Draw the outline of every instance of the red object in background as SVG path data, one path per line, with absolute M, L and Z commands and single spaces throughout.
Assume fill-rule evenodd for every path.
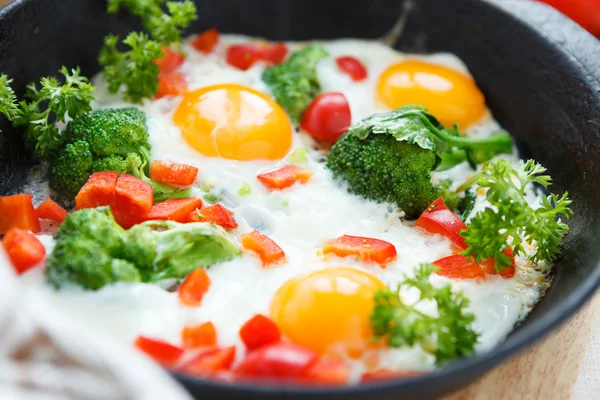
M 241 70 L 247 70 L 259 61 L 265 61 L 271 64 L 277 64 L 283 61 L 288 51 L 287 46 L 283 43 L 278 43 L 271 45 L 249 44 L 231 45 L 227 50 L 226 59 L 227 63 Z
M 351 77 L 353 81 L 361 81 L 365 79 L 368 75 L 367 70 L 364 66 L 359 60 L 354 57 L 348 56 L 338 57 L 336 61 L 337 66 Z
M 38 218 L 52 220 L 58 222 L 62 222 L 68 216 L 68 211 L 54 201 L 49 197 L 37 207 L 36 212 Z
M 248 353 L 246 357 L 238 366 L 234 372 L 238 375 L 250 377 L 257 377 L 262 379 L 269 378 L 297 378 L 302 376 L 317 360 L 317 354 L 311 350 L 305 348 L 291 343 L 280 342 L 264 346 Z
M 262 50 L 262 59 L 269 62 L 273 64 L 278 64 L 282 62 L 285 58 L 288 52 L 287 46 L 283 43 L 278 43 L 268 46 Z
M 189 375 L 202 377 L 211 376 L 221 371 L 224 371 L 230 368 L 235 358 L 236 349 L 235 345 L 230 347 L 212 349 L 200 354 L 190 361 L 184 364 L 179 370 L 179 371 Z
M 174 51 L 168 46 L 162 46 L 161 50 L 163 53 L 163 57 L 154 60 L 155 64 L 159 67 L 161 73 L 169 73 L 173 71 L 179 67 L 184 61 L 184 57 L 179 53 Z
M 157 94 L 156 93 L 155 98 L 161 98 L 168 95 L 173 96 L 181 95 L 187 92 L 188 88 L 185 78 L 183 74 L 179 72 L 172 72 L 168 73 L 163 73 L 159 74 L 159 78 Z
M 13 228 L 6 234 L 2 240 L 2 244 L 9 258 L 13 265 L 15 270 L 19 275 L 25 272 L 43 260 L 45 256 L 45 248 L 36 236 L 25 230 L 18 228 Z
M 184 280 L 178 289 L 179 298 L 181 303 L 187 306 L 199 306 L 204 296 L 210 287 L 211 282 L 206 272 L 203 268 L 198 268 L 198 269 L 190 273 Z
M 240 336 L 246 347 L 250 351 L 256 349 L 265 345 L 278 342 L 281 336 L 278 328 L 274 321 L 260 314 L 257 314 L 246 322 L 240 329 Z
M 211 53 L 217 44 L 219 40 L 219 33 L 217 29 L 212 28 L 198 34 L 192 41 L 191 45 L 199 51 L 205 54 Z
M 184 327 L 182 334 L 182 341 L 184 349 L 190 349 L 211 346 L 216 346 L 217 342 L 217 334 L 213 322 L 206 322 L 198 325 Z
M 0 197 L 0 234 L 6 234 L 11 228 L 19 228 L 32 231 L 33 232 L 40 232 L 41 228 L 40 223 L 32 203 L 33 196 L 28 194 L 19 194 L 15 195 Z
M 301 128 L 305 130 L 313 137 L 333 143 L 347 130 L 351 123 L 351 112 L 349 104 L 343 93 L 339 92 L 331 92 L 321 94 L 314 99 L 303 114 L 300 124 Z
M 175 346 L 163 341 L 149 338 L 144 336 L 138 336 L 134 344 L 139 349 L 164 366 L 169 367 L 173 366 L 183 354 L 184 350 L 179 347 Z
M 573 20 L 596 37 L 600 37 L 600 0 L 538 0 L 553 7 Z

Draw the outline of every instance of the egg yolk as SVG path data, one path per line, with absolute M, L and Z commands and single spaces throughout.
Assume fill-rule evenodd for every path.
M 339 267 L 317 271 L 305 276 L 292 279 L 287 282 L 278 290 L 271 304 L 271 316 L 280 328 L 282 334 L 291 341 L 322 354 L 335 355 L 346 354 L 352 357 L 358 357 L 372 346 L 372 332 L 369 319 L 374 307 L 374 294 L 385 286 L 377 277 L 355 269 L 343 267 Z
M 471 78 L 457 71 L 441 66 L 414 60 L 410 60 L 395 64 L 387 68 L 380 76 L 376 88 L 379 98 L 389 107 L 394 109 L 404 105 L 415 104 L 424 106 L 444 125 L 450 126 L 456 124 L 461 128 L 465 128 L 482 118 L 485 112 L 485 101 L 484 96 Z
M 234 84 L 221 84 L 203 88 L 185 94 L 174 115 L 174 121 L 179 127 L 186 142 L 197 151 L 207 156 L 245 161 L 249 160 L 266 159 L 274 160 L 283 158 L 290 149 L 292 141 L 292 127 L 285 111 L 267 95 L 248 87 Z

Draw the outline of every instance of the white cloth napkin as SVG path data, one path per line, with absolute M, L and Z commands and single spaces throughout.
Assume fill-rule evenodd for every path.
M 600 317 L 596 321 L 595 327 L 582 364 L 577 382 L 573 391 L 572 400 L 591 400 L 600 399 Z

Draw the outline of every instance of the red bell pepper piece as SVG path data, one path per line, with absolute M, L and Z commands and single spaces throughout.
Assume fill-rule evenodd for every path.
M 194 48 L 203 53 L 208 54 L 212 52 L 214 48 L 217 44 L 219 40 L 219 33 L 216 28 L 212 28 L 198 34 L 192 41 L 191 44 Z
M 227 49 L 226 58 L 226 62 L 231 65 L 241 70 L 247 70 L 257 62 L 261 60 L 262 56 L 262 51 L 258 46 L 251 44 L 240 44 L 231 46 Z
M 206 272 L 203 268 L 199 268 L 188 275 L 181 284 L 178 289 L 179 298 L 181 303 L 188 306 L 199 306 L 204 296 L 210 287 L 211 282 Z
M 509 279 L 515 276 L 516 272 L 516 265 L 515 260 L 513 256 L 513 249 L 509 247 L 509 248 L 505 250 L 503 254 L 511 259 L 511 262 L 509 266 L 504 268 L 501 272 L 495 269 L 495 259 L 491 258 L 483 261 L 483 268 L 486 273 L 494 275 L 497 274 L 504 278 Z
M 169 73 L 163 73 L 159 74 L 159 78 L 157 94 L 156 93 L 155 98 L 161 98 L 165 96 L 176 96 L 184 94 L 188 91 L 188 87 L 184 75 L 179 72 L 171 72 Z
M 227 229 L 234 229 L 238 226 L 233 216 L 233 213 L 220 204 L 217 204 L 197 210 L 190 213 L 188 219 L 191 222 L 212 222 Z
M 208 322 L 197 325 L 184 327 L 182 334 L 182 341 L 184 349 L 189 349 L 201 347 L 216 346 L 217 344 L 217 337 L 216 330 L 212 322 Z
M 248 353 L 246 357 L 238 366 L 235 370 L 236 375 L 265 378 L 300 378 L 317 360 L 317 354 L 313 351 L 291 343 L 280 342 L 264 346 Z
M 263 267 L 272 264 L 277 264 L 285 261 L 285 253 L 275 242 L 265 235 L 255 230 L 252 233 L 241 235 L 241 240 L 242 246 L 246 249 L 257 253 L 263 262 Z
M 285 58 L 288 52 L 287 46 L 283 43 L 277 43 L 266 47 L 262 49 L 262 59 L 272 64 L 278 64 L 282 62 Z
M 179 67 L 184 61 L 183 55 L 179 53 L 174 51 L 168 46 L 162 46 L 161 49 L 163 56 L 160 58 L 154 60 L 155 64 L 159 67 L 161 74 L 169 73 L 173 71 Z
M 14 228 L 19 228 L 33 232 L 40 232 L 41 228 L 40 223 L 32 203 L 33 196 L 26 194 L 19 194 L 15 195 L 0 197 L 0 234 L 5 234 L 10 230 Z
M 270 172 L 261 174 L 257 176 L 257 179 L 266 186 L 269 190 L 281 190 L 291 186 L 296 182 L 305 183 L 315 174 L 308 169 L 291 165 L 287 165 L 277 170 Z
M 435 261 L 432 263 L 438 267 L 436 274 L 452 279 L 460 280 L 465 279 L 485 279 L 485 271 L 479 263 L 475 262 L 473 258 L 468 258 L 462 255 L 456 254 Z
M 15 270 L 19 275 L 24 273 L 43 260 L 45 256 L 45 249 L 43 245 L 35 235 L 21 228 L 11 228 L 2 240 L 2 245 L 12 263 Z
M 211 376 L 221 371 L 229 369 L 234 362 L 236 350 L 235 346 L 221 348 L 223 349 L 218 348 L 206 351 L 200 354 L 190 361 L 184 364 L 179 370 L 181 372 L 189 375 L 202 377 Z
M 157 160 L 151 162 L 150 171 L 150 178 L 155 181 L 168 184 L 180 186 L 188 186 L 194 183 L 198 172 L 198 168 L 185 164 L 180 164 Z
M 257 314 L 246 322 L 240 329 L 240 336 L 246 347 L 250 351 L 265 345 L 279 342 L 281 335 L 278 326 L 269 318 L 260 314 Z
M 102 206 L 113 206 L 116 202 L 116 187 L 118 176 L 118 172 L 97 172 L 92 174 L 88 180 L 80 190 L 75 199 L 76 205 L 76 209 L 91 208 Z
M 465 240 L 460 234 L 462 230 L 466 229 L 466 225 L 460 220 L 460 218 L 450 211 L 445 204 L 442 198 L 440 197 L 433 202 L 421 215 L 414 225 L 434 234 L 439 234 L 448 238 L 457 246 L 462 250 L 466 249 L 467 247 Z
M 67 217 L 68 211 L 54 201 L 49 197 L 37 207 L 36 212 L 38 219 L 46 219 L 61 222 Z
M 336 58 L 336 63 L 339 68 L 350 76 L 353 81 L 361 81 L 367 78 L 367 70 L 363 64 L 359 60 L 354 57 L 350 56 L 345 56 Z
M 184 350 L 181 348 L 160 340 L 153 339 L 143 336 L 138 336 L 134 343 L 135 346 L 161 364 L 166 367 L 171 367 L 177 363 L 177 362 L 183 354 Z
M 171 198 L 159 203 L 155 204 L 144 218 L 146 220 L 170 220 L 183 223 L 184 222 L 188 222 L 190 213 L 194 210 L 202 206 L 202 200 L 199 198 Z
M 384 265 L 394 260 L 397 256 L 397 252 L 394 245 L 388 242 L 382 240 L 355 236 L 344 235 L 340 237 L 326 242 L 323 246 L 323 254 L 332 253 L 340 257 L 354 256 L 366 262 L 373 262 L 382 265 Z
M 348 383 L 349 375 L 349 370 L 342 360 L 332 360 L 328 361 L 320 360 L 307 369 L 301 381 L 309 384 L 324 385 L 343 385 Z

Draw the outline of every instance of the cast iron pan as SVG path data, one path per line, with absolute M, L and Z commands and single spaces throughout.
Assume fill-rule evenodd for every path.
M 531 344 L 574 313 L 598 286 L 600 279 L 600 91 L 600 46 L 594 38 L 549 8 L 522 0 L 484 1 L 418 0 L 396 48 L 405 51 L 430 52 L 450 50 L 465 61 L 486 96 L 489 106 L 500 123 L 513 134 L 523 158 L 533 157 L 547 167 L 554 179 L 553 192 L 569 191 L 575 212 L 561 257 L 556 264 L 556 278 L 547 295 L 526 321 L 498 348 L 474 358 L 457 361 L 449 367 L 425 376 L 401 381 L 340 389 L 313 389 L 297 387 L 231 386 L 176 376 L 196 398 L 265 399 L 335 398 L 356 399 L 429 399 L 453 391 L 469 383 L 510 355 Z M 96 59 L 103 37 L 109 32 L 124 34 L 136 27 L 134 18 L 105 15 L 105 0 L 18 0 L 0 12 L 0 71 L 14 77 L 17 91 L 21 94 L 26 83 L 56 72 L 61 65 L 81 66 L 84 74 L 91 75 L 98 71 Z M 329 39 L 343 37 L 377 38 L 385 34 L 395 22 L 403 7 L 402 0 L 198 0 L 199 18 L 189 32 L 199 31 L 214 26 L 221 31 L 261 36 L 276 40 Z M 19 192 L 29 168 L 36 163 L 24 151 L 20 135 L 1 120 L 0 128 L 0 195 Z

